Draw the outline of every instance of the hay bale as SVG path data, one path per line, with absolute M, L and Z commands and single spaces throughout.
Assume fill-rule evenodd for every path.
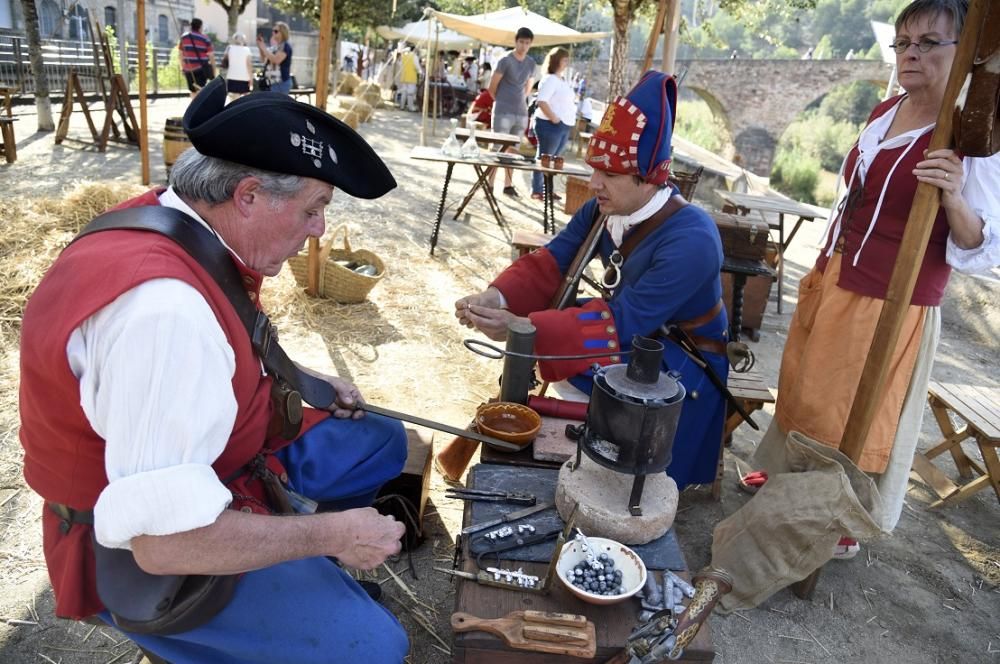
M 359 99 L 352 99 L 350 100 L 340 100 L 339 104 L 342 109 L 352 111 L 356 113 L 360 122 L 366 122 L 370 119 L 374 112 L 374 109 L 367 103 Z
M 353 129 L 357 130 L 361 121 L 357 111 L 342 108 L 332 111 L 333 116 L 342 121 Z
M 345 73 L 338 86 L 337 91 L 338 94 L 343 94 L 352 95 L 357 87 L 361 84 L 362 80 L 360 77 L 353 73 Z
M 358 97 L 373 108 L 378 108 L 383 105 L 383 101 L 380 90 L 370 90 L 363 95 L 358 95 Z
M 380 96 L 381 92 L 381 89 L 379 85 L 373 82 L 361 82 L 356 88 L 354 92 L 355 96 L 360 97 L 365 97 L 371 92 Z

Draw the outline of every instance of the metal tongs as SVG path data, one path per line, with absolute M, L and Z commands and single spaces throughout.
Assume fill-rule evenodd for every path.
M 450 498 L 471 501 L 503 502 L 515 504 L 530 505 L 536 505 L 536 496 L 530 493 L 518 492 L 506 492 L 482 490 L 462 488 L 448 488 L 444 497 Z

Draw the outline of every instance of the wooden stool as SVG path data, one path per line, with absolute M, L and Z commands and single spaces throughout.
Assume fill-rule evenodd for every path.
M 744 373 L 730 372 L 728 379 L 728 387 L 730 391 L 747 413 L 751 415 L 762 408 L 767 403 L 775 403 L 775 398 L 773 392 L 762 379 L 760 375 L 752 372 Z M 712 486 L 712 498 L 719 501 L 721 495 L 721 488 L 724 471 L 724 450 L 730 443 L 732 434 L 743 422 L 742 416 L 730 406 L 727 406 L 727 413 L 719 452 L 717 474 Z
M 931 382 L 928 389 L 928 401 L 933 414 L 944 437 L 940 442 L 922 454 L 915 454 L 912 469 L 941 499 L 929 505 L 931 509 L 946 505 L 953 505 L 991 485 L 1000 501 L 1000 459 L 996 450 L 1000 443 L 1000 391 L 978 386 Z M 972 480 L 961 485 L 955 483 L 929 460 L 946 451 L 950 453 L 962 478 Z M 973 438 L 977 444 L 985 464 L 985 469 L 965 454 L 960 444 L 968 438 Z M 949 413 L 966 423 L 959 430 L 954 429 Z
M 0 117 L 0 149 L 2 149 L 7 163 L 13 163 L 17 160 L 16 143 L 14 133 L 13 123 L 16 119 L 8 117 Z

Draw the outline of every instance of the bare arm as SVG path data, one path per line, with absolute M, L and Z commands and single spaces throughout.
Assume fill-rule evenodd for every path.
M 503 77 L 503 74 L 498 70 L 492 75 L 489 87 L 489 91 L 491 96 L 496 99 L 497 90 L 500 81 Z
M 318 556 L 334 556 L 347 566 L 362 569 L 372 569 L 400 551 L 405 527 L 390 516 L 383 516 L 371 507 L 337 512 L 311 515 L 273 516 L 224 510 L 212 525 L 167 536 L 138 536 L 131 540 L 133 553 L 140 567 L 150 574 L 234 574 L 263 568 L 287 561 Z
M 557 124 L 561 122 L 560 118 L 553 112 L 550 105 L 545 101 L 540 101 L 537 105 L 547 119 L 552 123 Z

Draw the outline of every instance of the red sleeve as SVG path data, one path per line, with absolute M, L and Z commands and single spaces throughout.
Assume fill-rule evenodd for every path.
M 491 284 L 503 294 L 507 302 L 507 308 L 517 316 L 526 316 L 531 313 L 547 309 L 553 297 L 561 285 L 563 278 L 555 259 L 547 248 L 541 248 L 518 259 L 498 276 Z
M 589 301 L 583 307 L 574 307 L 561 310 L 544 310 L 529 314 L 529 318 L 536 329 L 535 353 L 542 355 L 571 355 L 596 353 L 620 349 L 616 323 L 606 302 L 598 297 Z M 571 360 L 539 361 L 538 365 L 543 379 L 551 382 L 565 379 L 584 372 L 595 363 L 606 365 L 621 362 L 620 356 Z

